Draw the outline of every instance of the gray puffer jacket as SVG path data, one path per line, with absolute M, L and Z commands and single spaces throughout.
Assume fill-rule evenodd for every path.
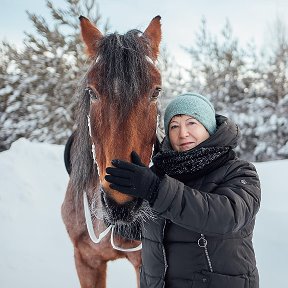
M 238 159 L 233 152 L 224 162 L 195 176 L 191 173 L 190 177 L 176 179 L 165 175 L 160 184 L 158 196 L 153 206 L 158 216 L 155 220 L 148 222 L 144 225 L 141 276 L 140 275 L 141 288 L 158 288 L 162 287 L 183 288 L 187 287 L 200 288 L 259 288 L 258 274 L 252 242 L 252 238 L 256 214 L 260 205 L 260 185 L 257 173 L 253 164 Z M 225 146 L 236 147 L 239 137 L 238 127 L 226 118 L 222 116 L 217 116 L 218 131 L 208 139 L 199 145 L 200 147 Z M 205 239 L 207 243 L 205 248 Z

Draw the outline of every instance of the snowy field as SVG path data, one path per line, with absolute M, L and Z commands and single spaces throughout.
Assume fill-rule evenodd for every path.
M 10 150 L 0 153 L 0 288 L 7 288 L 52 288 L 78 288 L 79 284 L 74 266 L 72 245 L 66 233 L 60 214 L 60 209 L 64 196 L 68 179 L 63 160 L 63 146 L 30 142 L 24 139 L 20 139 L 13 144 Z M 262 183 L 262 206 L 257 218 L 255 231 L 254 242 L 260 275 L 260 288 L 288 287 L 288 281 L 285 275 L 288 256 L 288 187 L 287 182 L 288 160 L 283 160 L 256 164 Z M 108 266 L 108 288 L 121 287 L 132 288 L 136 287 L 136 278 L 133 268 L 129 262 L 124 260 L 111 262 Z

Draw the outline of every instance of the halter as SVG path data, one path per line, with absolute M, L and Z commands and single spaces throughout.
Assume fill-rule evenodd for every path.
M 111 244 L 114 249 L 125 252 L 132 252 L 137 251 L 142 249 L 142 243 L 137 246 L 138 247 L 130 248 L 123 248 L 119 247 L 115 244 L 113 234 L 114 236 L 115 225 L 111 225 L 107 227 L 104 231 L 100 233 L 98 239 L 94 231 L 92 219 L 88 202 L 88 198 L 86 192 L 83 193 L 84 207 L 84 211 L 88 233 L 92 242 L 98 245 L 101 241 L 110 231 L 112 228 L 110 239 Z
M 117 246 L 114 241 L 114 236 L 115 225 L 112 224 L 105 229 L 104 231 L 99 234 L 99 237 L 96 236 L 94 231 L 92 219 L 89 206 L 88 199 L 86 192 L 84 191 L 83 195 L 84 211 L 86 225 L 88 232 L 90 238 L 93 243 L 98 244 L 99 244 L 104 237 L 111 231 L 112 229 L 110 238 L 111 246 L 116 250 L 124 252 L 132 252 L 137 251 L 142 249 L 142 243 L 140 243 L 137 247 L 131 248 L 122 248 Z M 98 166 L 97 163 L 96 159 L 95 146 L 92 139 L 92 138 L 90 116 L 91 115 L 87 115 L 88 123 L 89 133 L 92 143 L 92 149 L 93 161 L 96 166 Z

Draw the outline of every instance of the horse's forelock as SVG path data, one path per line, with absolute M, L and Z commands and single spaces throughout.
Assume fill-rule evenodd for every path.
M 144 37 L 143 33 L 137 30 L 132 30 L 123 35 L 117 33 L 109 34 L 100 41 L 98 48 L 98 52 L 96 56 L 97 60 L 97 71 L 98 75 L 97 80 L 97 85 L 100 95 L 104 95 L 109 98 L 106 100 L 111 103 L 121 103 L 119 114 L 126 115 L 133 106 L 133 104 L 139 100 L 141 96 L 148 92 L 151 86 L 151 64 L 147 61 L 146 57 L 151 55 L 148 40 Z

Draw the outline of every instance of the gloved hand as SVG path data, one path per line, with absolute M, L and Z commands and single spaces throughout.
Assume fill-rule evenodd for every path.
M 149 205 L 153 205 L 158 193 L 160 181 L 159 177 L 143 164 L 138 154 L 134 151 L 131 152 L 132 163 L 116 159 L 111 161 L 114 167 L 110 167 L 106 168 L 106 173 L 109 174 L 105 176 L 105 180 L 111 183 L 109 187 L 120 192 L 131 195 L 135 197 L 144 199 L 149 201 Z

